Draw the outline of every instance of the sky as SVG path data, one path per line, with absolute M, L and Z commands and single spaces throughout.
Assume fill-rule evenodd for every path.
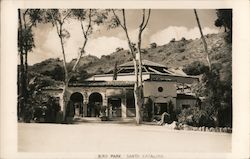
M 180 10 L 172 9 L 153 9 L 147 26 L 143 33 L 142 44 L 142 48 L 147 48 L 150 44 L 154 42 L 158 45 L 163 45 L 168 43 L 172 39 L 180 40 L 183 37 L 190 39 L 200 38 L 200 34 L 195 17 L 194 13 L 192 9 Z M 116 47 L 121 47 L 128 50 L 128 46 L 124 31 L 120 28 L 108 29 L 106 25 L 102 25 L 100 26 L 94 26 L 94 30 L 90 37 L 86 47 L 86 51 L 85 55 L 93 55 L 99 57 L 115 52 Z M 30 65 L 37 63 L 49 58 L 62 58 L 60 40 L 56 32 L 56 28 L 49 24 L 38 24 L 33 30 L 35 43 L 35 47 L 32 52 L 28 56 L 28 60 Z M 77 57 L 79 50 L 85 40 L 82 35 L 80 23 L 76 20 L 69 19 L 65 25 L 65 28 L 70 32 L 70 38 L 65 41 L 66 62 L 68 62 Z M 197 10 L 200 21 L 204 34 L 209 34 L 221 32 L 223 30 L 214 26 L 214 22 L 217 17 L 214 9 L 209 10 Z M 137 42 L 138 27 L 140 23 L 142 15 L 142 10 L 134 10 L 126 10 L 126 17 L 129 34 L 133 42 Z

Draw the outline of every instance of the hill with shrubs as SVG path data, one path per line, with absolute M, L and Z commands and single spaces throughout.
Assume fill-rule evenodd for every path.
M 170 68 L 178 69 L 182 69 L 186 74 L 193 75 L 197 75 L 203 73 L 207 65 L 206 58 L 203 45 L 201 39 L 189 40 L 182 38 L 181 40 L 177 41 L 174 39 L 167 44 L 161 46 L 157 46 L 157 44 L 153 43 L 147 48 L 142 49 L 142 58 L 148 60 L 158 63 L 162 64 Z M 81 58 L 79 65 L 77 70 L 86 77 L 95 74 L 100 74 L 108 72 L 114 68 L 116 62 L 118 66 L 121 64 L 132 60 L 132 57 L 129 51 L 122 48 L 117 48 L 115 52 L 111 53 L 108 55 L 104 55 L 99 58 L 95 56 L 91 55 L 87 55 Z M 226 73 L 231 66 L 232 60 L 231 45 L 227 43 L 224 39 L 226 35 L 225 33 L 221 33 L 217 34 L 205 35 L 207 41 L 210 58 L 212 63 L 216 68 L 220 69 L 221 78 L 225 78 Z M 30 70 L 43 75 L 49 76 L 53 79 L 62 81 L 64 75 L 62 65 L 62 60 L 58 59 L 48 59 L 39 63 L 30 66 Z M 68 64 L 68 68 L 72 68 L 74 59 Z

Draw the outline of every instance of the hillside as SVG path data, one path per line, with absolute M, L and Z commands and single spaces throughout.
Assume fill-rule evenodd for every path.
M 165 65 L 170 68 L 182 68 L 195 61 L 200 61 L 207 65 L 205 54 L 203 46 L 201 39 L 189 40 L 183 39 L 179 41 L 170 42 L 167 44 L 153 48 L 144 48 L 143 50 L 142 59 L 146 59 L 155 62 Z M 81 58 L 79 65 L 79 70 L 83 70 L 90 74 L 99 74 L 107 72 L 114 68 L 115 62 L 119 65 L 125 62 L 132 60 L 131 56 L 128 50 L 122 50 L 120 51 L 111 53 L 110 55 L 104 55 L 100 58 L 90 55 L 85 56 Z M 224 39 L 226 35 L 225 33 L 221 33 L 217 34 L 206 35 L 206 39 L 211 60 L 212 63 L 219 67 L 221 74 L 225 73 L 227 69 L 231 67 L 232 60 L 231 45 L 226 43 Z M 62 67 L 62 62 L 58 59 L 49 59 L 34 65 L 30 67 L 30 71 L 35 71 L 42 74 L 49 75 L 48 72 L 52 72 L 63 75 L 63 70 L 58 68 Z M 72 65 L 75 60 L 72 60 L 68 65 L 68 67 L 72 67 Z M 57 80 L 62 77 L 58 77 Z
M 202 42 L 199 38 L 195 40 L 182 40 L 174 42 L 171 42 L 165 45 L 159 46 L 155 48 L 145 48 L 142 55 L 142 59 L 146 59 L 155 62 L 165 65 L 170 68 L 181 68 L 195 61 L 202 61 L 207 66 L 206 58 Z M 224 66 L 231 62 L 231 46 L 224 41 L 225 34 L 221 33 L 222 34 L 215 34 L 206 36 L 209 51 L 212 63 L 223 63 Z M 103 56 L 98 60 L 93 61 L 88 63 L 90 64 L 83 67 L 79 66 L 84 69 L 89 73 L 93 74 L 101 72 L 107 72 L 114 67 L 115 61 L 119 65 L 125 62 L 132 60 L 131 56 L 128 50 L 123 50 L 118 52 L 114 52 L 109 55 Z M 85 59 L 85 57 L 82 58 Z

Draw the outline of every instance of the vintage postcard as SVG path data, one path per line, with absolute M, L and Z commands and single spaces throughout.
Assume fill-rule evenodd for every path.
M 7 1 L 2 1 L 1 20 L 1 151 L 1 158 L 59 158 L 132 159 L 197 158 L 249 158 L 249 61 L 249 2 L 241 0 L 237 3 L 230 1 L 201 1 L 86 1 Z

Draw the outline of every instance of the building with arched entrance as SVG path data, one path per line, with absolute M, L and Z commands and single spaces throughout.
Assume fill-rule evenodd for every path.
M 135 117 L 135 112 L 134 95 L 133 91 L 134 87 L 135 79 L 133 62 L 129 62 L 119 66 L 116 73 L 112 71 L 105 74 L 95 75 L 82 82 L 70 83 L 67 90 L 67 94 L 64 100 L 61 97 L 61 103 L 64 102 L 66 107 L 70 106 L 74 108 L 74 117 L 98 117 L 102 115 L 108 116 L 108 117 L 113 119 Z M 144 115 L 152 119 L 156 116 L 166 112 L 170 114 L 185 108 L 196 104 L 197 99 L 191 92 L 191 85 L 199 81 L 198 77 L 194 77 L 176 73 L 168 69 L 166 66 L 149 61 L 143 59 L 142 64 L 143 91 L 144 97 Z M 68 116 L 66 108 L 62 108 L 64 116 Z

